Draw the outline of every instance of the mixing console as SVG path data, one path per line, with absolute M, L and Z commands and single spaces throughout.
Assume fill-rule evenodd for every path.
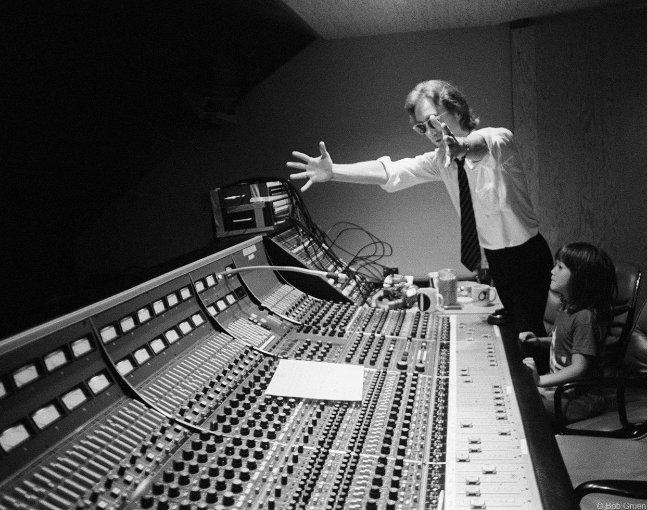
M 266 509 L 332 509 L 543 508 L 542 497 L 526 442 L 525 431 L 501 336 L 478 315 L 448 316 L 410 310 L 381 310 L 351 303 L 319 300 L 283 282 L 274 272 L 259 270 L 223 277 L 225 269 L 266 262 L 260 237 L 179 269 L 126 292 L 0 343 L 0 509 L 182 509 L 225 508 Z M 364 366 L 362 401 L 333 401 L 268 395 L 266 391 L 281 358 L 321 361 Z

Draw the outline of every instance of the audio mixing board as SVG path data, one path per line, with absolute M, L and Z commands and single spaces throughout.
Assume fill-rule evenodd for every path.
M 283 281 L 273 270 L 257 270 L 223 277 L 227 269 L 268 263 L 262 239 L 258 237 L 171 272 L 125 292 L 0 342 L 0 509 L 196 509 L 219 508 L 258 509 L 376 509 L 571 508 L 570 494 L 560 494 L 570 481 L 558 470 L 564 484 L 545 488 L 540 481 L 547 462 L 530 454 L 527 429 L 500 332 L 478 315 L 439 315 L 410 310 L 380 310 L 345 300 L 320 300 Z M 336 401 L 265 394 L 281 358 L 359 365 L 365 369 L 361 401 Z M 558 494 L 565 505 L 547 505 L 548 493 Z

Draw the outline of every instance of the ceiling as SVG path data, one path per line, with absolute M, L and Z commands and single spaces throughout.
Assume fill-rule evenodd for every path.
M 298 16 L 322 39 L 334 39 L 395 33 L 436 30 L 500 24 L 522 19 L 542 17 L 604 5 L 627 3 L 627 0 L 333 0 L 280 0 Z

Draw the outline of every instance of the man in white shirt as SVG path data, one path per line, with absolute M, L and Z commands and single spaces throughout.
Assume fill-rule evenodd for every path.
M 415 131 L 427 137 L 434 147 L 433 151 L 414 157 L 393 161 L 387 156 L 376 160 L 350 164 L 333 163 L 324 143 L 320 142 L 320 156 L 314 158 L 299 152 L 292 154 L 302 162 L 287 162 L 288 166 L 302 171 L 290 176 L 295 179 L 308 178 L 308 182 L 301 188 L 304 192 L 314 183 L 333 181 L 367 184 L 377 184 L 387 191 L 392 192 L 425 182 L 443 180 L 452 202 L 460 214 L 460 207 L 457 160 L 463 161 L 470 189 L 479 243 L 484 250 L 495 285 L 506 310 L 511 314 L 517 331 L 532 331 L 545 334 L 542 318 L 549 287 L 553 259 L 548 245 L 538 230 L 538 222 L 528 195 L 526 179 L 510 131 L 504 128 L 477 129 L 478 122 L 460 91 L 450 83 L 438 80 L 419 83 L 408 95 L 405 106 Z

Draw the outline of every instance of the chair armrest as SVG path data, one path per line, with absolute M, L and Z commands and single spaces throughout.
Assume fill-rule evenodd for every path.
M 586 378 L 559 385 L 556 389 L 554 395 L 554 409 L 557 428 L 559 434 L 573 434 L 602 437 L 631 438 L 639 437 L 646 434 L 646 422 L 630 423 L 627 417 L 626 401 L 625 396 L 626 388 L 646 388 L 646 375 L 641 375 L 630 377 L 612 377 Z M 619 429 L 608 431 L 581 429 L 570 428 L 562 409 L 562 399 L 566 398 L 565 392 L 572 389 L 616 388 L 617 409 L 621 426 Z
M 639 499 L 646 499 L 647 495 L 647 485 L 646 481 L 626 480 L 593 480 L 582 483 L 575 488 L 575 494 L 578 502 L 586 495 L 592 493 L 602 493 L 617 496 Z

